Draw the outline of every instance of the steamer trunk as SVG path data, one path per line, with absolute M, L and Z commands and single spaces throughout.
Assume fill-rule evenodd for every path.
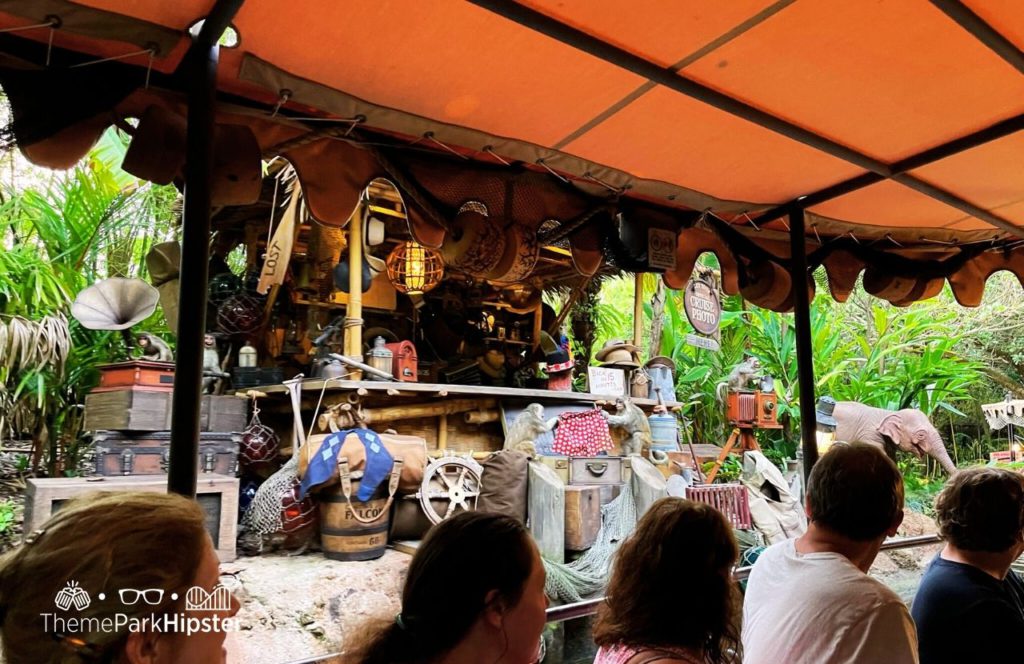
M 104 476 L 145 475 L 166 475 L 169 456 L 170 432 L 165 431 L 137 434 L 115 431 L 97 431 L 94 437 L 95 445 L 94 456 L 96 474 Z M 200 434 L 198 469 L 200 474 L 213 473 L 228 476 L 236 476 L 238 468 L 238 451 L 241 435 L 233 433 L 205 432 Z

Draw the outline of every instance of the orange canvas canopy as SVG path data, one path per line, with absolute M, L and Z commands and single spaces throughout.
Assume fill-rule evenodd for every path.
M 605 0 L 475 0 L 468 2 L 294 0 L 288 3 L 247 0 L 233 19 L 239 45 L 221 51 L 218 124 L 248 127 L 262 157 L 282 155 L 296 165 L 313 214 L 326 223 L 344 224 L 361 189 L 377 175 L 391 176 L 404 189 L 420 189 L 409 203 L 416 237 L 437 246 L 462 202 L 479 199 L 511 220 L 569 239 L 580 273 L 597 270 L 603 239 L 595 229 L 595 209 L 608 230 L 615 220 L 679 231 L 677 268 L 665 274 L 669 285 L 682 286 L 700 252 L 715 251 L 723 265 L 725 289 L 779 311 L 792 307 L 787 213 L 806 208 L 806 246 L 811 265 L 825 265 L 834 297 L 845 299 L 862 271 L 867 290 L 900 305 L 936 294 L 948 280 L 961 304 L 978 305 L 988 275 L 1003 268 L 1024 276 L 1024 4 L 1011 0 L 890 0 L 869 3 L 840 0 L 639 0 L 630 4 Z M 0 50 L 6 56 L 0 80 L 15 106 L 14 136 L 30 159 L 64 167 L 85 153 L 99 129 L 135 116 L 157 146 L 174 147 L 171 118 L 183 116 L 182 80 L 175 74 L 189 46 L 188 28 L 214 8 L 212 0 L 2 0 Z M 83 84 L 89 70 L 104 72 L 102 91 L 63 121 L 33 128 L 32 104 L 40 104 L 40 89 Z M 68 68 L 101 58 L 116 59 L 93 67 Z

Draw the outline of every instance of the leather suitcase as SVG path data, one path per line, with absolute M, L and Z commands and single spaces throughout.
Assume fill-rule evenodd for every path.
M 169 461 L 170 432 L 164 431 L 138 434 L 116 431 L 99 431 L 94 434 L 94 450 L 95 474 L 104 476 L 151 475 L 166 474 Z M 197 461 L 199 474 L 212 473 L 234 477 L 238 470 L 238 452 L 241 434 L 233 433 L 205 432 L 200 434 L 199 457 Z
M 597 484 L 612 485 L 622 484 L 625 480 L 624 461 L 623 457 L 602 456 L 604 457 L 569 457 L 569 485 L 593 485 Z

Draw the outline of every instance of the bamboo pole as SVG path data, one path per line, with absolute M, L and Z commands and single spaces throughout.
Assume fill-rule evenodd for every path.
M 364 424 L 376 423 L 387 423 L 391 421 L 448 415 L 477 410 L 492 409 L 497 406 L 497 401 L 493 399 L 476 400 L 472 399 L 456 399 L 442 402 L 367 409 L 361 411 L 360 416 Z M 318 419 L 318 425 L 321 430 L 327 429 L 332 419 L 349 419 L 346 413 L 350 413 L 353 409 L 351 404 L 345 403 L 328 408 Z M 346 424 L 338 428 L 348 428 Z
M 633 340 L 633 345 L 640 349 L 641 355 L 643 351 L 641 344 L 643 337 L 642 327 L 643 317 L 643 311 L 642 307 L 643 301 L 643 272 L 637 272 L 635 276 L 634 301 Z
M 442 450 L 447 449 L 448 437 L 448 415 L 446 414 L 439 415 L 437 442 L 438 440 L 437 449 Z
M 349 262 L 349 286 L 348 301 L 344 326 L 344 355 L 357 360 L 362 360 L 362 280 L 363 244 L 362 240 L 363 210 L 363 205 L 361 200 L 353 212 L 349 220 L 349 236 L 348 240 Z M 353 379 L 357 380 L 361 379 L 362 373 L 359 369 L 355 369 Z
M 480 424 L 498 421 L 499 417 L 499 414 L 497 410 L 480 410 L 476 411 L 471 411 L 464 414 L 464 421 L 468 424 Z

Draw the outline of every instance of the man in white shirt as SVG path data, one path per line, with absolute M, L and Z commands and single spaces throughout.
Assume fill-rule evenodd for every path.
M 745 596 L 743 634 L 744 664 L 918 664 L 916 629 L 907 608 L 894 592 L 867 574 L 886 537 L 894 535 L 903 518 L 903 482 L 896 465 L 878 448 L 862 444 L 835 444 L 816 464 L 809 477 L 805 509 L 810 523 L 804 536 L 770 546 L 758 559 L 751 572 Z

